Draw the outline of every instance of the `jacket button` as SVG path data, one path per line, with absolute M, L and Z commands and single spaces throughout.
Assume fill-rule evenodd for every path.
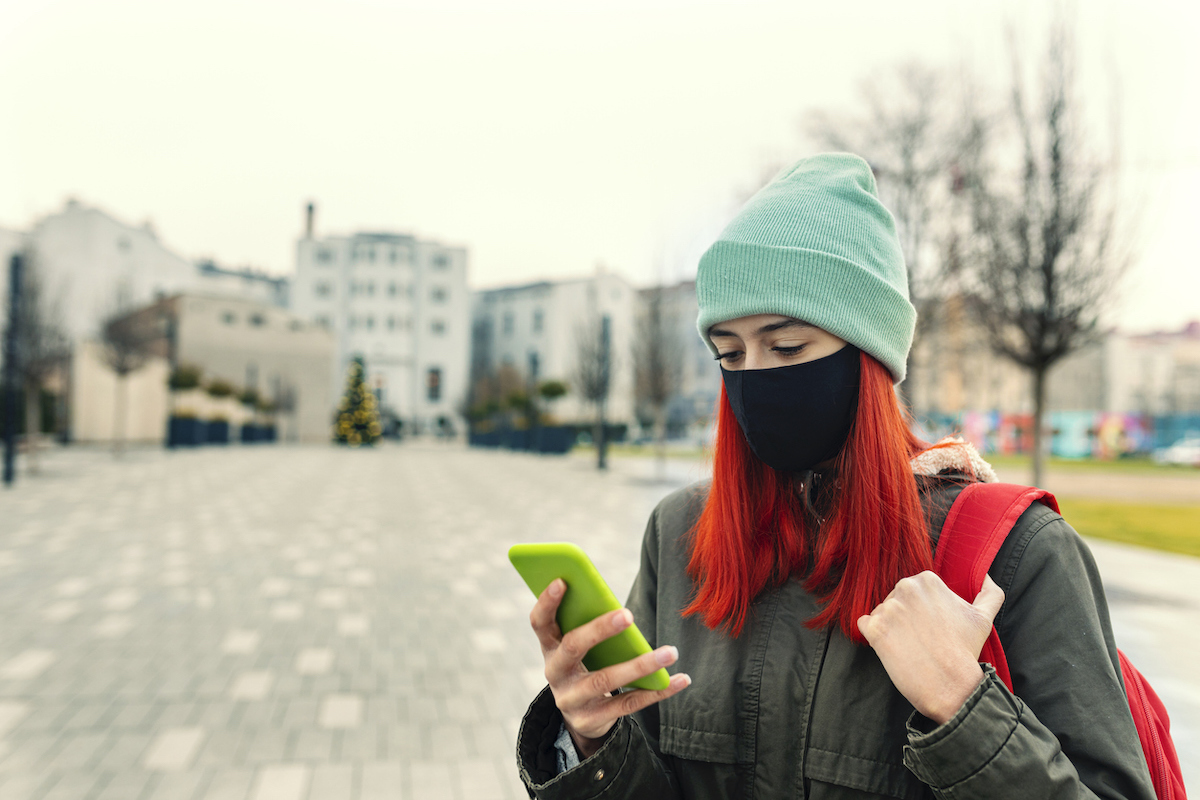
M 604 779 L 605 773 L 603 769 L 598 769 L 593 777 L 594 781 L 600 781 Z

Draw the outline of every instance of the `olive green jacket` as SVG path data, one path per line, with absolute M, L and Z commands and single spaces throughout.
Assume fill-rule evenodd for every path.
M 694 683 L 680 694 L 617 723 L 598 752 L 574 768 L 557 775 L 554 741 L 562 721 L 548 688 L 533 702 L 518 736 L 518 768 L 532 798 L 650 798 L 654 800 L 738 798 L 809 798 L 813 800 L 953 798 L 964 800 L 1095 798 L 1152 800 L 1154 794 L 1125 697 L 1100 578 L 1086 545 L 1058 514 L 1037 503 L 1021 517 L 1001 549 L 989 573 L 1007 596 L 995 623 L 1009 661 L 1016 697 L 985 667 L 986 677 L 951 721 L 939 726 L 918 714 L 892 684 L 872 648 L 854 644 L 837 629 L 811 630 L 804 625 L 819 609 L 798 579 L 761 594 L 741 635 L 737 639 L 708 629 L 696 618 L 679 615 L 692 596 L 686 537 L 702 508 L 707 487 L 703 483 L 671 494 L 658 505 L 647 526 L 639 571 L 627 604 L 651 645 L 675 644 L 680 652 L 678 669 L 689 673 Z M 922 483 L 931 530 L 938 533 L 959 486 L 942 481 Z

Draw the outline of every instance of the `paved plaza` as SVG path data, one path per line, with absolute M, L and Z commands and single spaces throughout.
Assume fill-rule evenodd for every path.
M 0 494 L 0 793 L 2 800 L 367 800 L 378 798 L 516 800 L 525 796 L 515 773 L 514 738 L 519 716 L 543 683 L 540 654 L 526 618 L 533 599 L 505 558 L 510 543 L 571 539 L 586 548 L 621 597 L 631 583 L 645 518 L 662 495 L 703 475 L 701 462 L 671 462 L 661 477 L 650 459 L 617 459 L 603 475 L 584 457 L 540 457 L 424 442 L 357 451 L 322 447 L 237 447 L 180 452 L 133 450 L 117 461 L 106 451 L 79 449 L 48 453 L 38 475 Z M 1190 765 L 1200 761 L 1200 600 L 1200 561 L 1099 544 L 1096 553 L 1108 580 L 1119 641 L 1160 690 L 1174 717 L 1181 754 Z

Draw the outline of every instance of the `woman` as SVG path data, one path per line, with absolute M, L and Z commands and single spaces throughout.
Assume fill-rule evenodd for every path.
M 856 155 L 828 154 L 800 161 L 755 195 L 701 260 L 697 280 L 700 333 L 719 361 L 723 376 L 712 483 L 675 492 L 659 505 L 649 522 L 629 605 L 562 636 L 553 618 L 564 587 L 556 580 L 537 601 L 530 618 L 544 653 L 549 684 L 524 719 L 517 745 L 521 774 L 532 796 L 547 798 L 1094 798 L 1154 798 L 1125 697 L 1099 576 L 1084 544 L 1059 515 L 1037 504 L 1017 521 L 974 604 L 958 598 L 930 571 L 932 549 L 951 503 L 966 481 L 996 479 L 969 445 L 924 446 L 911 436 L 892 388 L 903 379 L 915 321 L 892 217 L 878 201 L 871 169 Z M 584 652 L 635 620 L 656 650 L 632 661 L 589 674 L 580 662 Z M 994 622 L 1008 657 L 1016 697 L 976 658 Z M 677 661 L 688 672 L 675 674 L 664 692 L 619 691 L 619 686 Z

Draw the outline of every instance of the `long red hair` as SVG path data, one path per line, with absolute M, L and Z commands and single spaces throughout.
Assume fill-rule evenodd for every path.
M 804 574 L 805 587 L 816 595 L 823 610 L 807 623 L 814 629 L 837 624 L 852 641 L 863 642 L 855 622 L 882 602 L 900 579 L 932 567 L 931 545 L 909 459 L 926 447 L 912 434 L 895 396 L 890 372 L 866 352 L 860 354 L 860 387 L 856 414 L 844 446 L 835 460 L 835 486 L 829 488 L 824 522 L 818 527 L 807 521 L 797 479 L 763 464 L 748 445 L 722 388 L 719 396 L 712 482 L 704 509 L 691 533 L 691 555 L 687 570 L 698 588 L 695 598 L 683 611 L 684 616 L 699 614 L 709 629 L 723 628 L 735 637 L 742 633 L 752 602 L 765 589 Z

